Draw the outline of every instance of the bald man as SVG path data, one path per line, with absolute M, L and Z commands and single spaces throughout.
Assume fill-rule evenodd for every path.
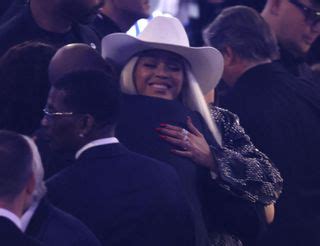
M 85 70 L 101 70 L 110 74 L 115 74 L 115 69 L 111 63 L 104 60 L 97 51 L 88 45 L 80 43 L 74 43 L 62 47 L 57 51 L 50 61 L 48 70 L 49 80 L 50 84 L 54 84 L 63 76 L 71 72 Z M 41 127 L 36 133 L 36 142 L 42 157 L 45 169 L 45 179 L 46 179 L 72 164 L 74 160 L 73 155 L 67 152 L 65 153 L 57 153 L 49 147 L 47 140 L 48 140 L 46 134 Z
M 93 48 L 88 45 L 79 43 L 75 43 L 64 46 L 58 50 L 51 60 L 49 67 L 49 80 L 52 84 L 60 78 L 67 73 L 80 70 L 93 69 L 106 71 L 108 72 L 113 67 L 101 57 Z

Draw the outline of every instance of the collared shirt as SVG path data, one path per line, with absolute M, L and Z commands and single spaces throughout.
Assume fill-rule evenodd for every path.
M 102 145 L 117 143 L 119 143 L 118 139 L 114 137 L 109 137 L 111 138 L 104 138 L 95 140 L 85 145 L 79 150 L 77 152 L 75 156 L 76 159 L 78 159 L 83 152 L 90 148 Z
M 32 203 L 32 204 L 24 214 L 22 215 L 21 220 L 21 227 L 20 227 L 23 232 L 25 232 L 29 224 L 31 219 L 32 219 L 33 215 L 39 204 L 39 201 L 35 202 Z
M 0 216 L 4 217 L 10 220 L 11 221 L 21 230 L 21 221 L 18 216 L 13 213 L 10 211 L 6 209 L 2 208 L 0 208 Z

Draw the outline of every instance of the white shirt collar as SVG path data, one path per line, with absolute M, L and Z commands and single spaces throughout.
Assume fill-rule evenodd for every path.
M 35 202 L 33 202 L 26 212 L 22 215 L 21 220 L 21 227 L 20 227 L 23 232 L 25 232 L 27 228 L 28 224 L 29 226 L 30 221 L 32 218 L 39 204 L 39 201 Z
M 0 216 L 4 217 L 10 220 L 11 221 L 21 230 L 21 222 L 18 216 L 13 213 L 10 211 L 6 209 L 2 208 L 0 208 Z
M 119 143 L 118 139 L 114 137 L 109 137 L 111 138 L 104 138 L 95 140 L 85 145 L 81 148 L 77 152 L 75 156 L 76 159 L 78 159 L 83 152 L 90 148 L 97 146 L 104 145 L 108 144 Z

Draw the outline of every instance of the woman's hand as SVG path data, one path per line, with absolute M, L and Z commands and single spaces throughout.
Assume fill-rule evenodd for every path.
M 175 154 L 192 159 L 196 163 L 200 165 L 208 168 L 215 171 L 215 166 L 214 159 L 211 152 L 210 148 L 201 132 L 194 126 L 190 117 L 187 117 L 187 122 L 188 130 L 175 126 L 167 124 L 161 124 L 159 128 L 155 129 L 160 133 L 160 138 L 180 148 L 178 149 L 172 149 L 171 151 Z

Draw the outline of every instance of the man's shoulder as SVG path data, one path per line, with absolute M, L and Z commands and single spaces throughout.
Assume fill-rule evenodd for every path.
M 158 167 L 165 169 L 169 169 L 167 167 L 168 165 L 160 161 L 133 151 L 127 149 L 124 145 L 120 143 L 114 144 L 108 144 L 94 147 L 89 149 L 82 154 L 78 160 L 78 164 L 82 165 L 88 163 L 98 162 L 102 164 L 107 162 L 120 164 L 125 165 L 129 168 L 135 168 L 144 166 L 151 169 Z M 77 164 L 73 165 L 76 166 Z M 88 165 L 92 166 L 91 164 Z
M 53 193 L 57 195 L 55 191 L 59 190 L 63 190 L 66 192 L 71 192 L 78 187 L 85 185 L 82 183 L 87 182 L 84 189 L 90 189 L 96 185 L 107 185 L 113 183 L 114 186 L 122 187 L 123 188 L 136 185 L 141 186 L 145 186 L 149 185 L 157 189 L 163 189 L 165 179 L 167 185 L 175 185 L 179 182 L 178 177 L 174 169 L 170 165 L 140 154 L 130 151 L 121 144 L 109 144 L 104 146 L 99 146 L 91 148 L 82 153 L 79 159 L 72 165 L 50 178 L 47 183 L 49 192 L 49 195 Z M 103 191 L 107 193 L 109 191 Z
M 1 236 L 0 241 L 0 245 L 14 245 L 35 246 L 39 246 L 43 245 L 39 242 L 30 238 L 22 233 L 19 228 L 15 226 L 13 222 L 12 222 L 8 219 L 1 216 L 0 217 L 0 232 Z
M 90 25 L 93 30 L 98 34 L 100 38 L 104 38 L 103 37 L 112 33 L 121 32 L 120 28 L 118 27 L 116 23 L 112 21 L 109 17 L 101 13 L 98 13 L 95 17 Z
M 99 246 L 100 244 L 94 235 L 87 226 L 83 224 L 80 220 L 65 212 L 57 208 L 50 204 L 48 204 L 48 215 L 45 227 L 47 229 L 44 233 L 43 238 L 44 242 L 49 242 L 56 241 L 58 246 L 58 243 L 63 241 L 64 243 L 69 242 L 69 245 L 74 245 L 72 244 L 81 245 L 86 245 Z
M 14 45 L 24 41 L 27 39 L 28 35 L 28 29 L 29 27 L 25 20 L 26 20 L 26 14 L 27 13 L 23 12 L 16 16 L 0 26 L 0 54 L 2 54 L 9 48 Z
M 101 51 L 101 41 L 99 36 L 98 38 L 98 35 L 90 26 L 78 23 L 73 25 L 74 31 L 78 33 L 81 39 L 81 42 L 86 44 L 95 49 L 100 53 Z
M 270 86 L 272 84 L 278 84 L 278 81 L 285 81 L 290 80 L 295 78 L 287 71 L 286 70 L 279 61 L 274 61 L 274 62 L 262 64 L 256 66 L 248 70 L 239 78 L 238 82 L 246 81 L 250 81 L 251 82 L 253 86 L 259 86 L 265 83 L 266 86 Z

